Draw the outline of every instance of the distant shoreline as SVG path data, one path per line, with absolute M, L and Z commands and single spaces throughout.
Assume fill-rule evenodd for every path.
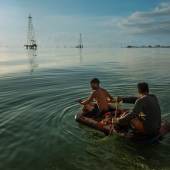
M 141 46 L 137 46 L 129 45 L 125 48 L 170 48 L 170 45 L 166 46 L 158 45 L 153 45 L 155 46 L 151 45 L 144 46 L 146 45 Z

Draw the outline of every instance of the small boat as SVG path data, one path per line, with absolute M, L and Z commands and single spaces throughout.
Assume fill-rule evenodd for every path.
M 117 130 L 113 125 L 112 121 L 111 121 L 115 114 L 114 111 L 110 114 L 112 116 L 109 116 L 110 121 L 105 122 L 105 119 L 109 119 L 103 116 L 101 117 L 90 116 L 90 114 L 85 114 L 84 115 L 83 110 L 75 115 L 75 120 L 80 123 L 89 127 L 97 130 L 104 133 L 106 135 L 115 135 L 123 137 L 139 143 L 145 144 L 149 144 L 156 143 L 163 139 L 163 138 L 166 134 L 170 133 L 170 123 L 166 122 L 167 121 L 162 121 L 160 130 L 158 135 L 150 137 L 141 135 L 140 136 L 134 135 L 133 131 L 129 129 L 123 130 Z M 126 112 L 129 110 L 125 109 L 123 110 L 119 110 L 119 112 Z

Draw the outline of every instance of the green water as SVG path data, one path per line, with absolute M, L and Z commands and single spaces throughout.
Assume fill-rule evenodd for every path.
M 160 101 L 163 119 L 170 120 L 170 49 L 84 49 L 80 51 L 77 49 L 39 49 L 36 53 L 33 51 L 27 52 L 20 49 L 14 49 L 4 48 L 0 50 L 0 170 L 112 170 L 166 170 L 170 169 L 170 134 L 158 145 L 148 146 L 138 145 L 116 136 L 105 137 L 103 134 L 79 124 L 74 119 L 74 115 L 80 110 L 80 106 L 74 102 L 77 98 L 85 98 L 89 93 L 89 80 L 94 77 L 98 77 L 102 81 L 102 86 L 109 90 L 113 96 L 122 95 L 136 95 L 136 83 L 139 81 L 147 81 L 150 85 L 152 93 L 156 94 Z

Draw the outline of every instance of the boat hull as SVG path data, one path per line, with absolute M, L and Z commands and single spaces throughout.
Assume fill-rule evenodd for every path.
M 167 121 L 162 121 L 160 130 L 158 135 L 151 138 L 139 138 L 135 136 L 132 135 L 132 133 L 126 132 L 119 132 L 112 126 L 107 124 L 103 126 L 100 126 L 100 121 L 99 121 L 92 117 L 84 116 L 84 113 L 82 112 L 80 112 L 75 115 L 75 120 L 81 124 L 85 125 L 89 127 L 97 130 L 98 131 L 102 132 L 106 135 L 117 135 L 131 140 L 143 143 L 152 143 L 159 142 L 163 137 L 169 133 L 170 133 L 170 123 L 166 122 Z

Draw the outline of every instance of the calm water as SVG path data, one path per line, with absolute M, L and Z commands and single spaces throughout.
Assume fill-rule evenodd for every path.
M 118 170 L 122 169 L 133 170 L 166 170 L 170 169 L 170 135 L 165 138 L 159 145 L 149 146 L 143 146 L 135 144 L 116 136 L 105 137 L 103 134 L 83 126 L 75 122 L 74 117 L 75 113 L 80 110 L 80 106 L 74 102 L 77 98 L 81 98 L 86 97 L 89 93 L 89 80 L 94 77 L 100 78 L 104 87 L 108 89 L 113 96 L 122 95 L 136 95 L 136 83 L 139 81 L 146 81 L 150 83 L 152 93 L 155 93 L 159 98 L 161 105 L 163 119 L 170 120 L 170 49 L 84 49 L 80 51 L 77 49 L 40 49 L 36 52 L 32 51 L 27 52 L 21 49 L 0 48 L 0 52 L 0 170 L 101 170 Z

